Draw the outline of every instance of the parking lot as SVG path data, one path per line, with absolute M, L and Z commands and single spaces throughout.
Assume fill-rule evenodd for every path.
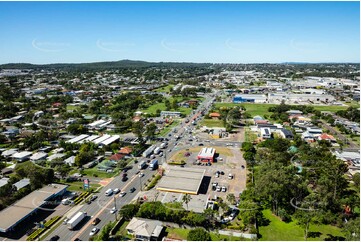
M 198 165 L 196 161 L 198 152 L 202 147 L 195 148 L 191 148 L 182 150 L 175 154 L 172 158 L 175 160 L 182 160 L 186 161 L 186 167 L 192 167 L 206 169 L 205 176 L 211 178 L 210 184 L 207 189 L 207 194 L 211 197 L 217 196 L 226 199 L 226 195 L 229 193 L 233 193 L 237 197 L 245 189 L 246 185 L 246 163 L 242 156 L 242 154 L 238 148 L 227 148 L 221 147 L 222 152 L 218 153 L 216 156 L 216 161 L 209 166 L 204 163 Z M 226 187 L 226 192 L 212 190 L 212 182 L 217 182 L 220 187 Z M 218 170 L 220 172 L 218 177 L 215 175 Z M 217 146 L 213 148 L 217 150 Z M 230 173 L 232 175 L 229 177 Z

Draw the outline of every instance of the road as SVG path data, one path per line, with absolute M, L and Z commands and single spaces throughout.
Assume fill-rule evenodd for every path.
M 327 124 L 324 120 L 321 120 L 322 124 L 323 127 L 331 131 L 337 138 L 343 142 L 347 142 L 344 144 L 347 144 L 348 147 L 346 148 L 353 149 L 359 149 L 359 146 L 354 143 L 351 139 L 346 136 L 342 134 L 331 126 Z
M 152 177 L 156 172 L 147 168 L 143 170 L 144 175 L 141 179 L 138 174 L 138 167 L 134 166 L 131 170 L 128 171 L 128 176 L 129 180 L 123 183 L 120 176 L 116 176 L 110 183 L 103 187 L 101 191 L 98 195 L 98 198 L 90 204 L 85 204 L 78 209 L 78 211 L 83 211 L 87 213 L 88 217 L 73 231 L 69 230 L 66 225 L 61 224 L 49 235 L 45 238 L 48 240 L 54 235 L 58 235 L 62 241 L 70 241 L 78 238 L 82 240 L 89 240 L 89 233 L 94 226 L 90 223 L 97 217 L 102 221 L 95 226 L 101 229 L 101 228 L 111 221 L 115 221 L 117 213 L 111 215 L 110 211 L 114 206 L 119 209 L 126 204 L 129 204 L 134 197 L 140 192 L 140 182 L 146 181 Z M 166 159 L 167 155 L 171 155 L 177 145 L 177 142 L 182 141 L 185 139 L 185 135 L 183 135 L 186 129 L 190 129 L 192 121 L 201 116 L 202 109 L 206 112 L 208 111 L 214 98 L 207 97 L 192 114 L 187 117 L 190 121 L 187 123 L 183 122 L 174 128 L 177 132 L 170 131 L 171 136 L 167 135 L 169 137 L 168 146 L 164 152 L 164 156 L 163 159 L 159 159 L 161 164 Z M 104 192 L 110 188 L 114 189 L 118 188 L 127 193 L 125 196 L 120 198 L 118 195 L 106 196 Z M 134 193 L 130 193 L 129 190 L 133 187 L 137 189 Z M 175 137 L 176 135 L 183 138 L 177 141 Z M 146 158 L 142 158 L 138 161 L 140 162 Z M 155 145 L 160 145 L 160 142 Z

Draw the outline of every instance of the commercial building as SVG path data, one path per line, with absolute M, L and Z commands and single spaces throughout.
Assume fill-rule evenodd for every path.
M 156 189 L 161 191 L 170 192 L 184 193 L 189 194 L 194 194 L 194 195 L 198 194 L 199 189 L 203 179 L 205 173 L 205 169 L 186 168 L 182 168 L 174 167 L 165 173 L 158 185 Z
M 182 112 L 170 111 L 161 111 L 160 116 L 163 117 L 180 117 L 181 113 Z
M 21 222 L 35 213 L 50 200 L 65 193 L 67 185 L 57 184 L 51 184 L 31 193 L 10 206 L 0 212 L 0 232 L 6 233 L 12 231 L 14 231 L 16 226 Z
M 213 148 L 209 147 L 204 147 L 206 148 L 202 148 L 198 154 L 197 159 L 202 162 L 214 162 L 215 151 L 217 151 Z
M 267 95 L 259 94 L 241 94 L 239 95 L 235 95 L 233 99 L 233 103 L 267 103 L 268 99 L 267 100 Z

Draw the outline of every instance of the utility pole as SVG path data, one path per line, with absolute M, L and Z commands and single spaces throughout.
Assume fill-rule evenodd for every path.
M 116 204 L 116 196 L 114 195 L 113 199 L 114 197 L 114 203 L 115 211 L 117 209 Z M 115 214 L 115 219 L 117 222 L 117 211 L 113 214 Z

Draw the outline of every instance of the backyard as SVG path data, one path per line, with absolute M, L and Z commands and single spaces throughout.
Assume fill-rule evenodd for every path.
M 203 119 L 200 124 L 201 126 L 214 127 L 224 127 L 223 121 L 222 120 L 214 119 Z
M 304 233 L 302 228 L 298 225 L 296 221 L 294 221 L 287 223 L 284 222 L 279 218 L 272 214 L 271 210 L 264 210 L 263 213 L 264 217 L 270 221 L 269 225 L 265 226 L 259 226 L 259 232 L 261 236 L 260 240 L 271 241 L 297 241 L 304 240 Z M 330 234 L 333 236 L 343 236 L 340 228 L 334 226 L 328 225 L 310 225 L 309 235 L 313 236 L 308 238 L 308 240 L 324 240 L 329 237 L 328 234 Z

